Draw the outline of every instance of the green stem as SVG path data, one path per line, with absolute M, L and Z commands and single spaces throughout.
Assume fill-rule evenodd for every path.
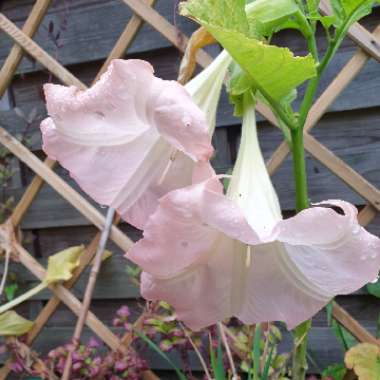
M 298 127 L 303 130 L 307 117 L 312 105 L 314 98 L 316 92 L 320 81 L 320 71 L 318 71 L 317 75 L 309 81 L 305 94 L 304 98 L 301 105 L 299 113 L 300 114 L 298 122 Z M 319 57 L 314 32 L 307 38 L 308 48 L 311 53 L 317 64 L 319 63 Z
M 311 320 L 307 320 L 298 326 L 294 330 L 294 336 L 295 346 L 293 355 L 292 376 L 292 380 L 304 380 L 306 376 L 307 368 L 308 370 L 307 359 L 307 353 L 308 333 L 310 329 L 312 324 Z
M 273 113 L 274 111 L 275 116 L 279 117 L 290 130 L 293 130 L 297 128 L 297 124 L 294 117 L 286 113 L 281 105 L 270 96 L 267 92 L 262 89 L 259 89 L 262 95 L 266 100 L 269 104 L 272 109 Z
M 296 192 L 296 208 L 297 212 L 301 211 L 309 207 L 308 192 L 305 157 L 303 131 L 304 124 L 300 124 L 297 129 L 291 131 L 293 164 Z M 308 333 L 311 327 L 312 322 L 309 320 L 298 326 L 294 331 L 294 337 L 295 345 L 293 357 L 292 372 L 292 380 L 305 380 L 307 368 L 307 349 Z M 307 114 L 306 107 L 304 113 L 300 115 L 301 120 L 306 120 Z M 312 95 L 309 95 L 312 100 Z
M 41 282 L 40 284 L 26 292 L 21 295 L 20 296 L 5 304 L 0 307 L 0 314 L 2 314 L 7 311 L 14 308 L 15 307 L 25 301 L 32 297 L 47 287 L 47 285 L 45 282 Z
M 303 128 L 298 128 L 291 131 L 292 143 L 293 167 L 295 180 L 296 192 L 296 208 L 297 212 L 309 207 L 308 192 L 305 158 L 303 132 Z

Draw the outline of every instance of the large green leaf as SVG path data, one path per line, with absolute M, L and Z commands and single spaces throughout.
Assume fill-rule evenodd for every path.
M 0 336 L 17 336 L 22 335 L 28 332 L 33 326 L 33 322 L 26 319 L 17 314 L 15 311 L 8 311 L 0 315 Z
M 359 380 L 380 380 L 380 350 L 377 346 L 367 343 L 362 343 L 352 348 L 346 353 L 345 358 L 345 363 L 348 368 L 354 370 Z
M 252 80 L 254 88 L 259 90 L 264 96 L 269 97 L 275 101 L 279 101 L 286 96 L 296 87 L 316 75 L 316 67 L 315 62 L 311 56 L 301 57 L 295 57 L 289 49 L 265 44 L 252 36 L 244 9 L 244 1 L 226 0 L 190 0 L 181 4 L 181 13 L 195 19 L 209 31 L 223 46 L 243 69 L 248 73 Z M 232 15 L 231 20 L 228 15 Z
M 69 248 L 60 252 L 49 257 L 48 264 L 47 273 L 43 281 L 48 284 L 53 283 L 59 281 L 65 281 L 69 280 L 72 276 L 73 271 L 79 264 L 79 256 L 83 253 L 84 249 L 84 245 Z
M 181 14 L 193 18 L 197 21 L 202 20 L 203 23 L 210 24 L 224 28 L 238 31 L 244 34 L 249 34 L 249 29 L 248 20 L 245 11 L 245 0 L 198 0 L 196 1 L 189 1 L 180 4 Z
M 303 28 L 304 24 L 298 22 L 303 16 L 303 14 L 295 0 L 257 0 L 246 7 L 246 12 L 249 25 L 255 25 L 256 30 L 263 36 L 270 36 L 275 32 L 285 27 L 290 25 L 291 22 L 292 27 L 300 30 L 304 33 L 308 33 Z

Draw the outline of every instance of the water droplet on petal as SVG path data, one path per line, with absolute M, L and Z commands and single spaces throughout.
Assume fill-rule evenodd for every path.
M 108 207 L 105 205 L 100 205 L 101 210 L 102 209 L 106 209 Z
M 188 247 L 189 243 L 186 241 L 182 241 L 181 244 L 182 247 L 184 248 Z
M 182 121 L 185 127 L 187 127 L 187 128 L 191 126 L 191 118 L 188 116 L 183 116 L 182 119 Z
M 360 255 L 360 260 L 364 261 L 365 259 L 366 261 L 367 257 L 366 255 L 362 255 L 361 257 Z
M 371 253 L 371 258 L 373 259 L 377 258 L 377 253 L 373 253 L 372 255 Z
M 103 112 L 99 111 L 95 111 L 95 117 L 100 120 L 103 120 L 105 118 L 105 114 Z
M 373 284 L 374 284 L 378 282 L 379 278 L 379 276 L 378 276 L 373 280 L 369 282 Z

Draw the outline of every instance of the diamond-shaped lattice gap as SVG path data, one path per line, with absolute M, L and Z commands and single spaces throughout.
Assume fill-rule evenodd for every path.
M 380 117 L 377 109 L 366 109 L 364 110 L 349 111 L 344 113 L 327 114 L 320 122 L 317 127 L 313 129 L 312 134 L 316 139 L 322 143 L 353 169 L 357 172 L 373 185 L 380 188 L 380 177 L 377 164 L 380 145 Z

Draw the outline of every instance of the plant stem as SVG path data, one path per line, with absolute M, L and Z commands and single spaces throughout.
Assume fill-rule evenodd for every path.
M 78 318 L 73 335 L 71 348 L 68 353 L 62 377 L 62 380 L 69 380 L 71 372 L 72 360 L 72 355 L 75 349 L 77 348 L 88 313 L 92 298 L 93 293 L 100 268 L 102 260 L 102 256 L 106 246 L 115 213 L 114 209 L 110 207 L 107 212 L 105 223 L 101 235 L 99 243 L 85 291 L 79 317 Z
M 218 327 L 222 341 L 226 351 L 227 357 L 229 361 L 230 366 L 232 373 L 232 380 L 236 380 L 239 378 L 237 372 L 234 362 L 230 347 L 228 343 L 228 340 L 225 333 L 224 329 L 224 325 L 220 322 L 219 321 L 218 326 Z
M 0 307 L 0 314 L 1 314 L 11 309 L 12 309 L 18 305 L 32 297 L 47 287 L 47 285 L 45 282 L 41 282 L 41 283 L 18 297 Z
M 310 329 L 312 324 L 312 320 L 308 320 L 297 326 L 294 330 L 294 336 L 295 346 L 293 354 L 292 373 L 292 380 L 304 380 L 306 376 L 306 372 L 308 367 L 307 360 L 307 353 L 308 333 Z
M 306 119 L 309 111 L 319 82 L 319 75 L 311 81 L 307 89 L 304 100 L 301 106 L 299 124 L 297 129 L 291 130 L 293 163 L 295 183 L 296 193 L 296 210 L 299 212 L 309 207 L 308 191 L 306 169 L 303 131 Z M 309 320 L 298 326 L 294 331 L 294 336 L 295 346 L 293 355 L 292 376 L 293 380 L 304 380 L 306 376 L 306 372 L 308 367 L 307 362 L 307 351 L 308 331 L 310 330 L 312 322 Z
M 299 127 L 295 130 L 291 130 L 292 144 L 293 166 L 295 180 L 296 194 L 296 208 L 297 212 L 309 207 L 308 194 L 308 190 L 306 173 L 306 169 L 304 148 L 303 133 L 303 129 Z

